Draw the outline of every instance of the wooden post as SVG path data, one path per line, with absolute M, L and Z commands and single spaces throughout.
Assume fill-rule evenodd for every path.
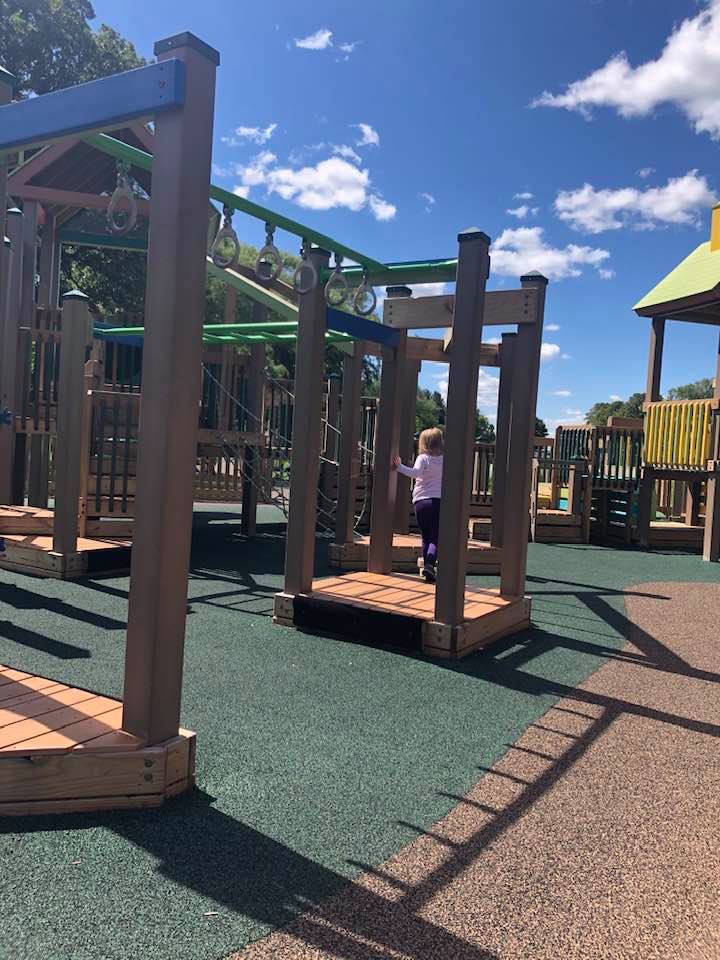
M 459 248 L 452 339 L 448 371 L 448 386 L 442 497 L 441 501 L 437 583 L 435 601 L 435 621 L 453 627 L 459 625 L 464 620 L 464 609 L 469 517 L 479 369 L 485 291 L 490 265 L 489 251 L 490 239 L 485 233 L 471 227 L 458 235 Z
M 567 513 L 577 515 L 581 513 L 582 498 L 583 478 L 587 468 L 587 460 L 573 462 L 569 467 L 568 490 Z
M 501 361 L 497 412 L 495 453 L 493 467 L 491 541 L 492 547 L 502 547 L 503 539 L 505 497 L 507 478 L 509 441 L 511 421 L 512 389 L 517 333 L 504 333 L 502 337 L 500 352 Z
M 652 468 L 646 465 L 641 471 L 641 477 L 638 498 L 638 515 L 637 528 L 640 546 L 647 549 L 649 545 L 650 528 L 652 517 L 652 509 L 655 478 Z
M 46 215 L 42 229 L 39 256 L 39 283 L 37 299 L 38 305 L 53 308 L 58 307 L 59 262 L 60 247 L 55 215 Z M 44 434 L 31 436 L 29 491 L 28 501 L 31 506 L 47 508 L 48 502 L 50 437 Z
M 287 529 L 285 578 L 285 592 L 291 595 L 311 591 L 314 568 L 321 434 L 323 379 L 325 357 L 326 305 L 323 286 L 318 283 L 311 291 L 299 296 L 299 306 L 295 382 L 295 401 L 293 417 L 289 515 Z M 316 248 L 310 254 L 318 273 L 328 266 L 329 252 Z
M 3 337 L 0 346 L 0 411 L 9 410 L 12 416 L 10 424 L 0 426 L 0 505 L 13 503 L 13 487 L 15 444 L 15 422 L 17 375 L 21 302 L 21 284 L 23 255 L 22 232 L 22 212 L 16 208 L 7 211 L 7 233 L 11 243 L 10 256 L 5 258 L 6 284 L 6 296 L 4 300 L 4 316 L 2 326 Z
M 718 471 L 708 477 L 706 485 L 705 521 L 703 549 L 703 560 L 714 562 L 720 560 L 720 488 Z
M 143 356 L 142 403 L 139 428 L 137 488 L 125 665 L 123 728 L 153 745 L 176 735 L 179 725 L 193 501 L 193 475 L 197 451 L 198 409 L 201 387 L 202 328 L 205 305 L 208 190 L 212 144 L 215 78 L 219 54 L 190 33 L 185 33 L 154 45 L 159 60 L 176 58 L 185 64 L 186 92 L 184 107 L 158 114 L 155 119 L 154 154 L 145 305 L 146 329 Z
M 403 393 L 400 426 L 399 454 L 404 463 L 412 464 L 414 460 L 414 441 L 416 429 L 416 414 L 418 381 L 421 362 L 407 359 L 405 364 Z M 395 509 L 394 530 L 401 535 L 409 532 L 411 504 L 411 484 L 405 480 L 398 484 Z
M 516 597 L 524 595 L 527 557 L 529 518 L 529 494 L 531 465 L 535 430 L 535 419 L 545 298 L 548 280 L 536 273 L 521 278 L 522 288 L 535 288 L 537 292 L 535 325 L 521 325 L 517 334 L 511 420 L 511 429 L 505 502 L 503 549 L 501 560 L 501 592 L 503 596 Z
M 700 497 L 701 489 L 701 481 L 689 480 L 687 483 L 684 512 L 685 512 L 685 524 L 693 526 L 698 524 L 699 520 Z
M 245 475 L 242 498 L 241 533 L 249 537 L 256 536 L 258 489 L 261 483 L 261 452 L 259 447 L 249 444 L 245 447 L 244 470 Z M 263 342 L 251 345 L 247 381 L 246 405 L 251 415 L 246 429 L 262 433 L 263 402 L 265 381 L 264 374 L 266 355 L 266 346 Z M 261 322 L 267 318 L 267 308 L 261 304 L 253 303 L 253 318 L 255 322 Z
M 9 247 L 5 246 L 3 242 L 7 232 L 6 223 L 8 155 L 0 155 L 0 345 L 2 341 L 3 317 L 2 301 L 4 299 L 6 271 L 8 264 L 10 253 Z M 14 76 L 0 66 L 0 106 L 10 103 L 13 97 L 16 84 L 16 80 Z
M 391 469 L 391 460 L 399 448 L 404 374 L 406 370 L 407 331 L 401 331 L 398 345 L 395 349 L 383 348 L 380 393 L 376 431 L 370 530 L 370 542 L 368 552 L 368 572 L 388 575 L 392 571 L 393 530 L 398 481 L 397 471 Z
M 652 322 L 649 350 L 648 368 L 646 390 L 646 402 L 653 402 L 660 399 L 660 387 L 662 366 L 665 323 L 665 319 L 660 317 L 653 317 Z
M 355 512 L 355 503 L 361 460 L 359 447 L 361 428 L 361 411 L 364 346 L 362 342 L 355 342 L 353 346 L 353 354 L 345 357 L 343 363 L 341 422 L 338 476 L 338 496 L 336 512 L 335 543 L 340 544 L 350 543 L 353 539 Z
M 78 522 L 81 491 L 83 436 L 83 400 L 85 392 L 85 373 L 86 350 L 92 340 L 92 320 L 90 316 L 88 298 L 80 291 L 73 291 L 63 296 L 62 336 L 58 392 L 57 430 L 55 465 L 55 499 L 53 537 L 53 550 L 64 555 L 77 552 Z
M 328 384 L 324 449 L 323 454 L 327 459 L 337 461 L 339 443 L 338 430 L 340 418 L 340 394 L 341 380 L 339 376 L 334 375 L 329 377 Z

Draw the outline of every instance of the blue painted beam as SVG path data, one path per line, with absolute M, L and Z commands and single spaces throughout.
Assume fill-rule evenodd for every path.
M 0 107 L 0 154 L 35 145 L 47 143 L 70 135 L 101 130 L 141 117 L 153 116 L 162 111 L 183 105 L 185 97 L 185 65 L 177 59 L 168 59 L 151 65 L 83 84 Z
M 346 333 L 355 340 L 364 340 L 374 342 L 387 347 L 396 347 L 399 341 L 400 331 L 383 325 L 369 319 L 328 307 L 326 315 L 326 329 L 341 333 Z

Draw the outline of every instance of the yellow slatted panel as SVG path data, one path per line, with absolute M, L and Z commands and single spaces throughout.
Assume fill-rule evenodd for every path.
M 688 468 L 704 468 L 711 454 L 711 433 L 713 400 L 706 399 L 687 401 L 659 401 L 647 405 L 646 416 L 645 462 L 665 467 Z

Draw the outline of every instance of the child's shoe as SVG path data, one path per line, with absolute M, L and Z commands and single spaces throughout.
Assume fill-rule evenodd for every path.
M 423 565 L 421 570 L 421 574 L 424 580 L 429 583 L 435 583 L 436 579 L 436 572 L 435 565 L 431 560 L 426 560 Z

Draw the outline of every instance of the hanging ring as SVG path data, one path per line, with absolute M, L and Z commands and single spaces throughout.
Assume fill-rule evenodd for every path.
M 318 271 L 314 263 L 308 254 L 308 245 L 304 240 L 300 252 L 301 260 L 294 272 L 292 280 L 293 287 L 300 296 L 309 293 L 317 286 L 319 279 Z M 302 281 L 305 276 L 305 282 Z
M 255 269 L 256 276 L 260 279 L 267 281 L 276 280 L 280 275 L 284 267 L 284 262 L 281 253 L 275 245 L 273 240 L 275 228 L 270 223 L 266 223 L 265 227 L 266 233 L 265 245 L 260 251 L 256 260 Z M 263 266 L 269 267 L 269 272 L 263 271 Z
M 117 185 L 108 204 L 106 216 L 109 229 L 111 233 L 120 236 L 128 234 L 135 226 L 137 221 L 137 201 L 125 173 L 118 171 Z M 127 203 L 128 210 L 120 210 L 119 205 L 123 202 Z
M 369 316 L 374 313 L 377 305 L 377 296 L 373 287 L 370 283 L 367 272 L 365 272 L 361 283 L 356 290 L 353 299 L 353 308 L 357 314 L 364 317 Z M 364 302 L 368 304 L 363 308 Z
M 233 227 L 228 224 L 224 224 L 216 235 L 211 250 L 211 255 L 214 265 L 222 269 L 226 269 L 237 263 L 240 247 L 239 240 Z M 221 245 L 226 245 L 230 244 L 231 254 L 221 252 Z
M 327 304 L 332 307 L 338 307 L 343 305 L 347 300 L 350 293 L 350 290 L 347 278 L 342 272 L 342 257 L 335 254 L 335 266 L 333 272 L 327 282 L 324 291 Z

